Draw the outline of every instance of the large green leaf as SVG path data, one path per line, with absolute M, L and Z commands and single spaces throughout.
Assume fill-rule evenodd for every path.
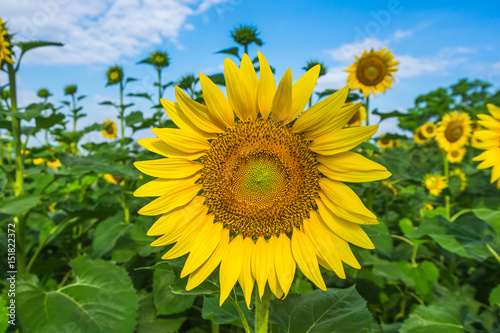
M 37 205 L 41 198 L 40 196 L 36 196 L 25 194 L 15 197 L 6 199 L 2 199 L 2 207 L 0 207 L 0 221 L 11 218 L 11 217 L 20 215 L 28 211 Z
M 131 177 L 136 175 L 132 170 L 132 168 L 122 164 L 115 163 L 111 163 L 107 160 L 103 158 L 91 157 L 82 157 L 66 155 L 61 155 L 60 159 L 62 164 L 68 168 L 60 172 L 61 174 L 78 175 L 94 172 L 94 173 L 98 173 L 118 175 L 131 176 Z
M 192 305 L 196 296 L 180 295 L 174 294 L 171 289 L 171 284 L 175 277 L 173 272 L 156 270 L 154 273 L 153 288 L 153 293 L 154 303 L 158 314 L 166 315 L 171 314 L 179 313 L 189 309 Z
M 96 229 L 93 243 L 92 244 L 93 249 L 99 258 L 112 250 L 115 245 L 117 240 L 133 226 L 122 222 L 122 214 L 120 213 L 116 215 L 107 219 L 100 223 Z
M 113 263 L 100 260 L 93 260 L 83 256 L 74 259 L 70 262 L 75 278 L 74 282 L 56 290 L 46 291 L 36 276 L 28 275 L 19 278 L 17 291 L 18 313 L 21 325 L 26 332 L 50 333 L 55 332 L 67 332 L 73 330 L 85 333 L 110 333 L 115 332 L 120 333 L 133 332 L 136 324 L 135 316 L 138 306 L 138 299 L 131 280 L 124 269 L 113 264 Z
M 415 308 L 415 309 L 405 321 L 402 326 L 400 332 L 405 333 L 461 333 L 465 332 L 465 328 L 463 325 L 463 317 L 462 304 L 455 302 L 445 303 L 434 304 L 427 307 L 420 305 Z
M 9 304 L 7 304 L 7 300 L 4 299 L 2 295 L 0 295 L 0 333 L 2 333 L 6 332 L 7 328 L 9 325 L 8 321 L 13 319 L 15 318 L 15 314 L 14 312 L 12 319 L 9 315 L 10 309 L 6 308 L 9 306 L 13 307 L 10 303 L 10 298 L 9 300 Z M 15 308 L 12 310 L 15 311 Z
M 202 318 L 210 320 L 217 324 L 227 324 L 236 322 L 240 322 L 240 317 L 235 307 L 228 298 L 220 307 L 219 304 L 220 300 L 218 296 L 214 297 L 203 297 Z M 247 307 L 245 303 L 243 296 L 238 302 L 241 309 L 246 317 L 250 317 L 250 312 Z
M 500 285 L 496 286 L 491 292 L 489 296 L 489 302 L 491 306 L 492 306 L 496 305 L 500 307 Z
M 474 199 L 473 208 L 473 213 L 479 218 L 487 222 L 498 232 L 500 232 L 500 198 L 480 198 L 475 200 Z
M 24 53 L 30 50 L 41 47 L 50 46 L 61 46 L 65 45 L 59 42 L 39 41 L 28 41 L 26 42 L 18 42 L 14 44 L 20 47 L 22 53 Z
M 492 229 L 489 224 L 472 215 L 462 215 L 452 223 L 441 216 L 436 216 L 423 222 L 418 229 L 408 234 L 408 238 L 415 238 L 430 237 L 446 250 L 466 258 L 474 258 L 482 261 L 492 255 L 484 245 L 489 243 L 493 243 L 497 241 L 497 235 Z
M 180 317 L 169 319 L 157 318 L 155 308 L 153 302 L 153 297 L 151 293 L 146 293 L 139 295 L 139 308 L 137 314 L 137 323 L 138 321 L 137 332 L 140 333 L 162 333 L 177 332 L 182 324 L 187 319 L 184 317 Z
M 365 302 L 356 290 L 354 286 L 346 289 L 328 289 L 327 291 L 317 290 L 305 295 L 290 295 L 284 300 L 276 300 L 271 302 L 269 318 L 269 321 L 278 324 L 287 332 L 334 333 L 332 332 L 356 333 L 361 332 L 365 329 L 369 331 L 372 321 L 371 313 L 367 310 Z

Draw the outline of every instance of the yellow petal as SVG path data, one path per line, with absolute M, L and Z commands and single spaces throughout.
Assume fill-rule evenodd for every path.
M 234 126 L 234 116 L 233 111 L 228 101 L 222 92 L 208 77 L 201 73 L 199 73 L 200 83 L 203 91 L 204 99 L 210 115 L 221 128 L 221 125 L 223 129 Z
M 268 248 L 268 244 L 264 237 L 259 237 L 255 245 L 254 250 L 252 254 L 252 273 L 257 283 L 259 292 L 259 297 L 262 299 L 265 289 L 266 284 L 270 269 L 269 252 Z
M 164 159 L 152 160 L 147 161 L 135 162 L 134 165 L 136 168 L 145 174 L 155 177 L 164 178 L 175 178 L 173 179 L 185 178 L 191 176 L 203 168 L 203 164 L 196 162 L 191 161 L 183 158 L 168 158 Z
M 480 169 L 490 168 L 496 164 L 500 163 L 500 148 L 496 148 L 498 149 L 494 149 L 488 150 L 473 158 L 473 161 L 483 160 L 483 162 L 478 165 L 477 168 Z
M 292 128 L 292 131 L 296 133 L 313 130 L 319 127 L 324 126 L 327 120 L 331 119 L 334 114 L 342 107 L 347 97 L 349 90 L 347 86 L 346 86 L 327 98 L 317 103 L 307 110 L 297 119 Z
M 326 291 L 326 286 L 320 272 L 314 246 L 309 237 L 299 230 L 293 227 L 293 231 L 291 243 L 291 247 L 294 259 L 302 272 L 308 278 L 319 288 Z
M 258 113 L 257 96 L 258 84 L 258 80 L 253 63 L 252 62 L 246 53 L 242 56 L 242 60 L 240 65 L 240 69 L 241 77 L 243 78 L 243 82 L 246 82 L 249 92 L 250 99 L 249 101 L 250 119 L 254 120 L 257 119 Z
M 160 196 L 168 192 L 176 189 L 181 186 L 185 187 L 194 184 L 199 178 L 201 174 L 198 173 L 193 176 L 181 179 L 166 179 L 160 178 L 149 182 L 141 186 L 135 191 L 133 195 L 137 197 L 149 197 Z
M 220 125 L 209 115 L 207 107 L 193 100 L 187 96 L 183 90 L 176 86 L 175 89 L 176 100 L 177 100 L 182 112 L 186 115 L 195 126 L 204 131 L 210 133 L 220 133 L 225 131 L 224 127 Z
M 183 158 L 191 160 L 195 160 L 207 154 L 203 151 L 195 153 L 187 153 L 177 149 L 167 144 L 163 141 L 159 139 L 155 138 L 147 138 L 138 140 L 138 144 L 150 151 L 161 155 L 166 157 Z
M 196 134 L 192 135 L 190 132 L 184 131 L 180 129 L 168 128 L 154 128 L 152 130 L 157 137 L 169 145 L 177 149 L 191 154 L 203 152 L 208 150 L 211 148 L 211 144 L 205 139 L 201 137 Z
M 359 102 L 351 105 L 345 105 L 338 110 L 337 112 L 333 113 L 331 119 L 324 122 L 322 126 L 316 128 L 310 131 L 305 131 L 304 138 L 307 140 L 312 140 L 318 137 L 336 130 L 343 128 L 355 114 L 359 109 L 363 103 Z
M 189 113 L 183 112 L 178 104 L 174 102 L 163 99 L 161 99 L 161 103 L 166 113 L 171 120 L 180 128 L 184 130 L 189 130 L 203 137 L 208 139 L 212 138 L 216 138 L 215 132 L 211 133 L 206 132 L 199 128 L 191 121 L 189 117 Z
M 190 252 L 196 245 L 202 237 L 204 235 L 212 228 L 214 218 L 212 213 L 208 215 L 200 215 L 200 217 L 193 221 L 186 227 L 181 236 L 177 242 L 167 253 L 162 256 L 162 259 L 172 259 L 180 257 Z
M 311 218 L 310 220 L 305 219 L 303 223 L 304 229 L 304 233 L 307 235 L 314 245 L 318 256 L 325 260 L 331 270 L 335 272 L 338 277 L 345 279 L 345 274 L 343 266 L 338 252 L 329 235 L 330 232 L 323 228 L 319 222 L 315 221 Z
M 307 71 L 304 75 L 299 78 L 292 88 L 292 104 L 290 113 L 289 117 L 285 120 L 284 125 L 292 121 L 297 118 L 306 106 L 310 99 L 319 76 L 321 65 L 317 65 Z
M 287 235 L 283 233 L 277 239 L 275 250 L 275 255 L 274 259 L 275 269 L 277 275 L 278 281 L 286 297 L 289 291 L 293 281 L 295 273 L 296 268 L 296 264 L 291 251 L 291 245 L 290 240 Z
M 276 272 L 274 256 L 275 256 L 276 245 L 277 241 L 277 236 L 273 235 L 269 238 L 268 247 L 269 251 L 268 252 L 268 260 L 270 267 L 268 278 L 269 287 L 273 294 L 279 299 L 283 296 L 283 291 L 279 283 Z
M 210 256 L 214 251 L 219 243 L 222 235 L 222 231 L 223 227 L 222 223 L 216 223 L 211 225 L 208 231 L 204 234 L 200 233 L 200 237 L 197 242 L 193 244 L 192 249 L 185 263 L 180 276 L 182 278 L 191 273 L 195 270 L 199 268 Z
M 237 235 L 231 242 L 228 247 L 225 255 L 222 260 L 220 269 L 219 273 L 220 287 L 220 307 L 228 296 L 239 277 L 242 269 L 243 264 L 244 248 L 244 243 L 242 235 Z
M 278 122 L 286 120 L 290 116 L 290 112 L 292 104 L 292 74 L 291 69 L 288 69 L 283 76 L 278 86 L 276 93 L 273 98 L 272 109 L 273 119 Z
M 240 71 L 233 61 L 226 57 L 224 65 L 224 70 L 226 82 L 226 90 L 229 103 L 236 114 L 240 119 L 245 121 L 251 119 L 255 119 L 256 115 L 256 95 L 251 96 L 251 92 Z
M 478 118 L 482 119 L 481 120 L 477 122 L 482 126 L 490 130 L 493 130 L 499 132 L 500 130 L 500 121 L 491 116 L 483 114 L 478 114 Z
M 498 107 L 492 104 L 487 104 L 487 106 L 488 110 L 492 116 L 496 119 L 500 121 L 500 107 Z
M 186 224 L 196 216 L 202 213 L 204 207 L 203 205 L 205 198 L 201 196 L 197 196 L 188 204 L 177 208 L 167 213 L 162 215 L 153 225 L 148 231 L 147 234 L 149 236 L 157 236 L 166 234 L 170 234 L 177 226 Z
M 309 147 L 310 149 L 319 154 L 326 155 L 332 155 L 347 151 L 355 147 L 374 135 L 378 129 L 378 125 L 369 125 L 371 126 L 356 127 L 343 129 L 332 132 L 319 137 L 312 142 Z
M 276 93 L 276 83 L 271 69 L 267 61 L 263 55 L 257 50 L 259 60 L 260 68 L 260 78 L 258 84 L 257 96 L 258 98 L 258 105 L 261 115 L 263 119 L 267 119 L 272 110 L 272 105 L 275 93 Z
M 319 193 L 321 201 L 325 204 L 327 208 L 340 218 L 349 222 L 360 224 L 373 225 L 379 224 L 379 222 L 374 218 L 369 217 L 359 214 L 353 207 L 349 207 L 343 206 L 328 197 L 323 190 L 320 190 Z
M 319 171 L 329 178 L 335 180 L 349 182 L 368 182 L 387 178 L 391 176 L 391 173 L 383 166 L 364 157 L 360 154 L 349 151 L 329 156 L 318 155 L 316 158 L 320 164 L 318 167 Z
M 252 297 L 253 289 L 255 283 L 255 279 L 252 273 L 251 268 L 251 259 L 254 247 L 254 243 L 251 237 L 246 237 L 244 240 L 244 248 L 243 263 L 241 271 L 239 276 L 238 281 L 243 291 L 247 307 L 250 309 L 251 297 Z
M 331 230 L 339 236 L 345 240 L 353 244 L 363 248 L 369 249 L 373 249 L 374 246 L 370 239 L 359 225 L 345 220 L 340 218 L 331 212 L 324 204 L 321 200 L 316 200 L 320 217 L 329 228 Z
M 219 243 L 216 249 L 205 263 L 192 273 L 189 276 L 186 288 L 186 290 L 192 290 L 204 281 L 217 267 L 226 253 L 227 251 L 229 240 L 229 229 L 223 229 Z
M 163 214 L 168 212 L 176 208 L 184 205 L 190 202 L 197 194 L 202 188 L 202 185 L 198 184 L 191 184 L 189 185 L 180 185 L 175 189 L 165 194 L 154 200 L 142 208 L 138 212 L 139 214 L 149 216 L 153 216 Z

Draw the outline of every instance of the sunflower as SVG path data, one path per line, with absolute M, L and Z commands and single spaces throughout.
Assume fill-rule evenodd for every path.
M 162 258 L 173 259 L 189 253 L 180 277 L 189 276 L 186 289 L 191 290 L 205 280 L 220 264 L 219 275 L 221 289 L 220 304 L 224 302 L 238 280 L 249 306 L 255 282 L 261 298 L 267 283 L 278 299 L 287 296 L 297 267 L 322 290 L 326 289 L 318 264 L 345 278 L 342 262 L 356 268 L 360 267 L 349 247 L 349 243 L 372 250 L 374 245 L 359 225 L 378 224 L 375 216 L 365 207 L 353 190 L 343 183 L 373 181 L 387 178 L 391 174 L 382 166 L 350 150 L 377 132 L 378 125 L 343 129 L 362 103 L 342 108 L 349 89 L 344 88 L 303 112 L 318 78 L 320 66 L 313 67 L 292 85 L 292 72 L 287 69 L 277 88 L 270 66 L 262 54 L 258 53 L 260 68 L 259 80 L 249 57 L 245 53 L 239 69 L 229 58 L 224 61 L 227 97 L 206 75 L 199 74 L 206 105 L 194 102 L 179 87 L 175 88 L 177 103 L 162 99 L 166 113 L 179 128 L 152 129 L 158 138 L 138 140 L 140 145 L 167 158 L 134 163 L 136 167 L 145 174 L 158 178 L 138 188 L 133 195 L 140 197 L 160 196 L 138 212 L 145 216 L 162 215 L 147 233 L 151 236 L 161 236 L 150 245 L 161 246 L 176 243 Z
M 482 161 L 477 168 L 479 169 L 483 169 L 492 167 L 491 178 L 491 183 L 497 181 L 497 188 L 500 188 L 500 108 L 488 103 L 487 108 L 491 115 L 481 114 L 477 115 L 480 119 L 479 124 L 486 129 L 484 130 L 479 130 L 474 133 L 476 140 L 474 147 L 486 151 L 473 158 L 473 161 Z
M 107 174 L 103 174 L 102 177 L 109 183 L 117 185 L 124 185 L 124 176 L 118 175 Z
M 9 41 L 8 40 L 7 31 L 4 26 L 4 24 L 2 18 L 0 18 L 0 63 L 1 65 L 4 61 L 10 64 L 13 64 L 14 62 L 11 57 L 11 51 L 10 49 L 11 45 Z
M 457 177 L 460 182 L 460 191 L 464 191 L 467 187 L 467 180 L 468 180 L 465 174 L 460 168 L 457 168 L 450 172 L 450 178 Z
M 439 126 L 437 130 L 435 138 L 440 148 L 448 152 L 452 150 L 455 150 L 466 145 L 471 132 L 471 125 L 470 127 L 471 120 L 468 114 L 461 112 L 454 111 L 445 115 L 444 115 L 442 119 L 438 124 Z
M 57 168 L 59 168 L 60 164 L 61 164 L 59 159 L 55 158 L 57 159 L 51 160 L 47 160 L 46 163 L 48 167 L 56 169 Z
M 454 149 L 447 152 L 447 158 L 450 163 L 459 163 L 462 161 L 465 154 L 467 150 L 465 147 L 461 147 L 461 148 Z
M 107 119 L 109 120 L 107 120 L 103 122 L 106 126 L 107 127 L 103 130 L 102 131 L 103 136 L 106 138 L 108 138 L 113 139 L 117 137 L 117 132 L 118 134 L 116 123 L 114 121 Z
M 346 127 L 350 127 L 361 126 L 366 119 L 366 108 L 363 106 L 361 106 L 358 111 L 358 112 L 355 113 L 351 119 L 347 122 Z M 346 106 L 343 107 L 349 107 L 351 103 L 346 103 Z
M 356 62 L 345 71 L 349 73 L 347 80 L 347 84 L 353 89 L 360 89 L 367 98 L 371 91 L 375 97 L 377 91 L 385 93 L 386 88 L 390 88 L 392 85 L 393 73 L 397 71 L 395 67 L 400 63 L 394 60 L 394 57 L 389 49 L 387 52 L 385 48 L 378 51 L 371 50 L 370 52 L 364 51 L 361 57 L 356 57 Z
M 385 138 L 386 134 L 385 133 L 381 135 L 378 141 L 376 143 L 384 150 L 387 148 L 392 148 L 399 147 L 400 145 L 400 141 L 397 139 L 389 139 Z
M 414 131 L 414 136 L 413 138 L 416 144 L 421 145 L 425 144 L 427 141 L 427 136 L 426 138 L 423 134 L 423 129 L 421 126 Z
M 432 195 L 437 196 L 440 194 L 443 189 L 447 187 L 447 183 L 445 177 L 443 176 L 438 175 L 434 174 L 427 174 L 424 178 L 424 184 L 429 191 Z
M 420 127 L 421 129 L 421 133 L 424 137 L 428 139 L 434 137 L 436 134 L 437 126 L 433 123 L 427 122 Z

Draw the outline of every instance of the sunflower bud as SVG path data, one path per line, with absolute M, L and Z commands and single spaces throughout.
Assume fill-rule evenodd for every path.
M 120 66 L 116 65 L 111 67 L 107 70 L 106 76 L 108 81 L 106 85 L 114 85 L 119 83 L 122 82 L 123 78 L 123 70 Z
M 160 68 L 167 67 L 169 64 L 169 58 L 167 53 L 166 52 L 158 51 L 154 51 L 150 56 L 151 62 L 155 67 Z
M 257 38 L 260 33 L 259 33 L 255 27 L 251 26 L 240 26 L 240 27 L 236 29 L 231 33 L 231 37 L 233 38 L 235 42 L 243 46 L 249 45 L 250 44 L 254 42 L 258 45 L 260 46 L 262 45 L 262 41 L 258 38 Z
M 64 94 L 67 95 L 74 95 L 77 91 L 77 86 L 75 85 L 67 85 L 64 89 Z
M 47 98 L 51 96 L 52 96 L 52 95 L 49 90 L 45 88 L 42 88 L 38 90 L 37 95 L 38 97 L 43 98 Z

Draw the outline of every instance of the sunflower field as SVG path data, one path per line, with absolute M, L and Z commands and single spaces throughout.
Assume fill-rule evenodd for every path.
M 45 87 L 38 91 L 39 102 L 26 105 L 16 91 L 16 76 L 25 53 L 64 45 L 45 41 L 20 42 L 0 18 L 0 66 L 8 75 L 8 82 L 0 82 L 0 250 L 3 257 L 0 332 L 81 333 L 246 332 L 398 332 L 411 333 L 500 332 L 500 90 L 494 91 L 488 82 L 468 79 L 416 96 L 414 106 L 404 112 L 370 109 L 370 101 L 390 89 L 398 73 L 398 56 L 387 49 L 367 49 L 352 60 L 345 88 L 314 91 L 318 78 L 328 71 L 323 64 L 310 60 L 299 75 L 288 70 L 279 78 L 263 53 L 255 50 L 263 44 L 255 27 L 241 25 L 230 34 L 237 46 L 218 51 L 225 60 L 223 73 L 211 75 L 186 75 L 177 81 L 165 82 L 162 72 L 171 64 L 168 52 L 157 50 L 137 65 L 152 66 L 157 74 L 154 91 L 131 93 L 136 78 L 126 77 L 126 69 L 118 65 L 109 66 L 103 84 L 115 90 L 119 102 L 103 101 L 103 107 L 116 109 L 118 123 L 109 120 L 80 129 L 77 122 L 87 116 L 81 101 L 87 97 L 74 84 L 63 87 L 66 99 L 59 103 Z M 377 124 L 369 124 L 370 114 L 397 122 L 401 134 L 380 132 Z M 152 117 L 137 109 L 136 102 L 148 103 L 155 111 Z M 175 100 L 162 99 L 167 89 L 175 91 Z M 151 130 L 148 138 L 137 139 L 137 131 Z

